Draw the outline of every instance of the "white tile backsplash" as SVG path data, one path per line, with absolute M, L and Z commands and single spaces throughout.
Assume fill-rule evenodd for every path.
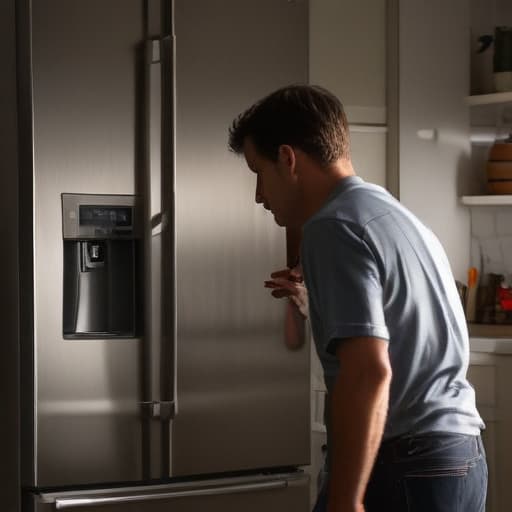
M 483 269 L 486 273 L 503 274 L 505 265 L 505 261 L 501 239 L 493 237 L 494 238 L 486 238 L 481 240 L 481 244 L 483 264 Z
M 479 238 L 484 238 L 496 235 L 495 216 L 494 209 L 488 208 L 472 208 L 471 213 L 471 228 L 472 236 Z
M 496 234 L 499 236 L 508 236 L 512 235 L 512 209 L 504 209 L 502 210 L 496 211 Z
M 486 285 L 490 274 L 497 274 L 503 276 L 505 282 L 510 284 L 512 280 L 512 207 L 477 207 L 471 208 L 471 248 L 470 259 L 471 265 L 478 269 L 480 277 L 480 285 Z

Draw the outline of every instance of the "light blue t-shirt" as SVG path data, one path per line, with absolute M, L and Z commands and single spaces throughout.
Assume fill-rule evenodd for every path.
M 383 188 L 366 183 L 359 177 L 353 176 L 342 179 L 323 207 L 304 224 L 301 260 L 310 304 L 310 318 L 318 354 L 323 366 L 327 388 L 331 388 L 340 368 L 335 356 L 336 344 L 346 337 L 376 337 L 388 340 L 392 375 L 388 415 L 383 439 L 403 435 L 434 432 L 445 432 L 478 435 L 484 425 L 476 408 L 474 391 L 466 378 L 469 359 L 469 342 L 465 318 L 448 260 L 436 236 Z

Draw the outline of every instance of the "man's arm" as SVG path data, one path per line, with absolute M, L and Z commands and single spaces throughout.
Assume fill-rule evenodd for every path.
M 388 342 L 380 338 L 368 337 L 359 337 L 340 340 L 335 354 L 340 362 L 340 372 L 330 397 L 331 456 L 329 485 L 328 512 L 360 512 L 364 510 L 363 504 L 365 491 L 382 437 L 387 413 L 391 375 L 391 370 L 388 353 Z

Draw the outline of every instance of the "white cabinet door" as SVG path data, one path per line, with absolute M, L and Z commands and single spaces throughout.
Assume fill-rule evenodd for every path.
M 471 365 L 468 370 L 468 379 L 475 389 L 477 407 L 486 425 L 486 429 L 482 433 L 482 437 L 487 457 L 489 476 L 486 508 L 487 512 L 499 512 L 503 508 L 498 508 L 499 502 L 496 496 L 498 475 L 496 447 L 497 441 L 497 386 L 500 384 L 497 382 L 498 372 L 497 364 L 498 362 L 497 356 L 491 354 L 481 353 L 471 353 Z
M 392 104 L 395 110 L 387 115 L 395 124 L 389 127 L 395 137 L 395 146 L 387 149 L 397 152 L 398 170 L 398 194 L 402 202 L 416 214 L 437 234 L 446 250 L 457 279 L 465 281 L 468 266 L 469 228 L 469 214 L 459 203 L 458 197 L 464 193 L 464 182 L 470 155 L 469 130 L 469 111 L 463 100 L 469 90 L 469 8 L 467 0 L 455 0 L 448 2 L 444 0 L 389 0 L 397 6 L 394 19 L 390 24 L 390 40 L 394 29 L 397 37 L 396 54 L 389 54 L 390 64 L 397 74 L 396 80 L 389 76 L 389 84 L 394 85 Z
M 386 131 L 385 127 L 371 126 L 359 126 L 355 125 L 350 127 L 350 131 L 352 158 L 355 171 L 360 176 L 366 181 L 386 187 Z
M 386 0 L 310 0 L 309 39 L 309 82 L 326 88 L 338 96 L 344 106 L 350 126 L 352 149 L 352 157 L 356 173 L 367 181 L 385 186 L 386 180 Z
M 497 358 L 497 388 L 496 392 L 497 406 L 496 414 L 497 418 L 496 425 L 496 472 L 495 477 L 497 506 L 495 510 L 498 512 L 510 512 L 512 509 L 512 487 L 510 484 L 510 477 L 512 473 L 512 441 L 511 437 L 512 427 L 512 359 L 511 355 L 499 355 Z
M 344 104 L 350 123 L 371 123 L 382 124 L 386 122 L 386 22 L 386 0 L 310 0 L 310 82 L 327 88 L 340 97 Z
M 512 395 L 509 391 L 512 387 L 512 359 L 511 354 L 472 352 L 468 374 L 469 379 L 475 389 L 477 406 L 486 426 L 482 436 L 486 452 L 489 472 L 489 482 L 486 512 L 510 512 L 512 508 L 512 488 L 510 484 L 510 476 L 512 472 L 512 440 L 510 436 L 512 429 Z

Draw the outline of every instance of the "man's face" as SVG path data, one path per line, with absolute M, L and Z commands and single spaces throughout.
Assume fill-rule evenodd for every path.
M 276 223 L 281 226 L 291 226 L 296 224 L 296 219 L 298 211 L 298 196 L 297 187 L 293 178 L 293 174 L 291 166 L 295 164 L 290 162 L 288 156 L 280 150 L 277 162 L 274 162 L 264 157 L 258 153 L 254 145 L 250 139 L 246 139 L 244 146 L 244 154 L 248 167 L 256 174 L 257 178 L 255 197 L 256 203 L 262 204 L 265 209 L 269 210 L 273 213 Z

